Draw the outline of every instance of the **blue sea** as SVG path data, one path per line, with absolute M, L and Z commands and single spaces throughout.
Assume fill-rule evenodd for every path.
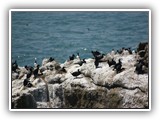
M 103 11 L 99 12 L 95 11 L 61 11 L 57 12 L 53 11 L 44 12 L 36 11 L 32 12 L 22 11 L 24 12 L 16 11 L 12 11 L 11 18 L 11 52 L 12 60 L 17 60 L 17 62 L 20 66 L 29 65 L 33 65 L 35 57 L 40 65 L 43 59 L 51 57 L 55 58 L 58 62 L 62 63 L 69 59 L 69 56 L 78 52 L 80 53 L 80 58 L 88 58 L 92 57 L 91 50 L 97 50 L 103 53 L 108 53 L 113 49 L 117 50 L 123 47 L 130 47 L 135 50 L 140 41 L 141 42 L 148 41 L 149 37 L 149 13 L 144 11 L 140 11 L 132 12 L 126 11 L 122 12 L 118 11 Z

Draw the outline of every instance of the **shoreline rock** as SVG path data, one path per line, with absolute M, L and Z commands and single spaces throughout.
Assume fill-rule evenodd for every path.
M 47 62 L 47 58 L 42 61 L 42 65 L 39 70 L 39 74 L 44 74 L 39 77 L 35 79 L 33 74 L 29 79 L 33 86 L 34 87 L 29 87 L 23 86 L 23 82 L 26 77 L 27 72 L 26 72 L 24 67 L 19 67 L 16 72 L 12 70 L 12 108 L 15 109 L 24 108 L 28 109 L 43 108 L 86 108 L 90 109 L 95 108 L 103 108 L 107 109 L 114 108 L 116 109 L 121 108 L 141 108 L 145 109 L 149 108 L 148 93 L 149 79 L 148 75 L 149 65 L 148 47 L 148 43 L 140 43 L 137 48 L 137 52 L 130 54 L 127 50 L 123 50 L 121 54 L 113 52 L 107 54 L 103 57 L 99 63 L 99 67 L 95 69 L 94 61 L 96 60 L 90 58 L 86 59 L 86 63 L 83 63 L 82 66 L 75 64 L 80 61 L 80 59 L 76 59 L 68 61 L 64 63 L 60 64 L 55 61 Z M 120 58 L 121 60 L 123 69 L 120 73 L 116 73 L 116 70 L 113 70 L 115 66 L 109 66 L 106 60 L 110 60 L 114 59 L 117 63 Z M 70 73 L 80 70 L 81 74 L 75 77 Z M 143 65 L 138 69 L 138 65 L 140 64 L 139 60 L 143 61 Z M 136 72 L 140 69 L 143 73 Z M 65 68 L 66 72 L 62 70 L 63 66 Z

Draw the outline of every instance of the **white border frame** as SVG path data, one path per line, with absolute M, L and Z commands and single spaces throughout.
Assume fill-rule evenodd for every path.
M 9 12 L 9 110 L 12 111 L 150 111 L 151 109 L 151 10 L 149 9 L 10 9 Z M 39 108 L 35 109 L 12 109 L 11 106 L 11 98 L 12 100 L 11 95 L 12 91 L 11 86 L 12 82 L 11 84 L 11 66 L 10 68 L 11 64 L 11 23 L 12 25 L 11 16 L 11 12 L 14 11 L 148 11 L 149 13 L 149 84 L 148 82 L 149 86 L 149 109 L 124 109 L 126 108 L 118 109 L 60 109 L 62 108 L 58 109 L 55 108 L 51 109 L 44 108 L 42 109 Z

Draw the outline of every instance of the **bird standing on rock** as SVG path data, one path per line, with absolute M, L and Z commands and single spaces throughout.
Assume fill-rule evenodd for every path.
M 99 56 L 97 55 L 101 55 L 102 54 L 98 51 L 91 51 L 94 57 Z
M 12 63 L 12 71 L 16 72 L 17 69 L 19 69 L 18 66 L 16 59 L 15 62 Z
M 54 61 L 54 58 L 50 57 L 48 60 L 48 62 L 50 62 Z
M 30 87 L 32 87 L 33 86 L 31 82 L 27 79 L 24 79 L 23 84 L 23 86 Z
M 37 68 L 33 71 L 34 77 L 35 78 L 37 78 L 39 69 L 39 65 L 37 65 Z
M 71 57 L 70 55 L 69 57 L 70 62 L 72 60 L 74 60 L 75 56 L 73 53 Z
M 108 60 L 107 61 L 107 62 L 109 66 L 109 67 L 116 64 L 115 60 L 113 58 L 112 61 Z
M 84 59 L 74 64 L 79 64 L 81 66 L 84 64 L 82 63 L 86 63 L 85 59 Z
M 124 69 L 120 68 L 122 67 L 122 63 L 120 58 L 119 61 L 119 62 L 115 64 L 114 69 L 116 69 L 116 72 L 119 73 Z
M 77 78 L 77 75 L 78 77 L 81 73 L 82 74 L 80 70 L 79 72 L 79 68 L 78 71 L 71 73 L 72 75 L 73 76 Z

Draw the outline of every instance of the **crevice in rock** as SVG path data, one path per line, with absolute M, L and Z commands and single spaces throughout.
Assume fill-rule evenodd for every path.
M 97 83 L 95 83 L 93 78 L 89 77 L 87 77 L 91 79 L 93 84 L 95 84 L 95 85 L 100 87 L 104 87 L 110 90 L 110 89 L 119 88 L 130 90 L 133 90 L 138 89 L 142 92 L 144 93 L 147 91 L 140 89 L 142 88 L 135 86 L 137 87 L 128 87 L 121 84 L 115 84 L 109 85 L 107 82 L 105 85 L 101 85 Z
M 44 82 L 46 86 L 47 101 L 48 105 L 51 109 L 51 104 L 49 94 L 48 83 L 43 77 L 42 79 Z

